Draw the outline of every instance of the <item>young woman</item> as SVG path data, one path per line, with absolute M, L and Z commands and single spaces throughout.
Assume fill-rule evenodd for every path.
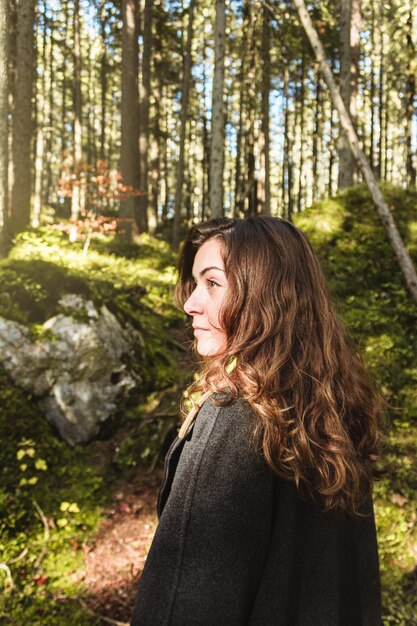
M 158 502 L 159 524 L 140 583 L 132 626 L 381 626 L 378 556 L 372 504 L 372 464 L 377 455 L 380 402 L 359 356 L 347 342 L 342 324 L 334 310 L 317 257 L 305 236 L 287 220 L 258 215 L 246 219 L 216 219 L 193 227 L 185 244 L 180 259 L 177 299 L 192 320 L 198 353 L 202 356 L 201 376 L 189 395 L 195 401 L 167 455 L 165 476 Z

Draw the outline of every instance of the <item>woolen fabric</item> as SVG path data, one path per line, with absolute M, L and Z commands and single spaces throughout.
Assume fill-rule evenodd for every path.
M 352 517 L 339 509 L 325 512 L 311 498 L 301 498 L 294 483 L 275 477 L 254 445 L 252 435 L 257 417 L 246 402 L 239 400 L 228 406 L 219 407 L 210 398 L 203 406 L 186 438 L 174 440 L 166 458 L 165 475 L 158 502 L 159 523 L 140 582 L 131 626 L 381 626 L 381 616 L 378 555 L 372 503 L 366 504 L 366 516 Z

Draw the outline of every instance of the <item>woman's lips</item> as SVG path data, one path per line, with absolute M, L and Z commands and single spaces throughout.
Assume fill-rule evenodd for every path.
M 194 335 L 196 335 L 200 333 L 208 332 L 208 329 L 203 328 L 199 327 L 193 327 L 194 329 Z

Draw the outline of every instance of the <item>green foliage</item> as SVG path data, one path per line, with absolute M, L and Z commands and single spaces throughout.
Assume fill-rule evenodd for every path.
M 417 537 L 417 478 L 415 472 L 415 461 L 417 454 L 417 307 L 408 294 L 393 251 L 365 186 L 359 185 L 334 198 L 321 201 L 297 218 L 296 222 L 308 235 L 317 251 L 329 281 L 336 305 L 343 318 L 349 333 L 358 346 L 377 384 L 387 400 L 391 427 L 380 463 L 383 476 L 375 485 L 376 518 L 378 530 L 384 613 L 384 626 L 411 626 L 417 624 L 416 610 L 417 584 L 416 553 Z M 415 262 L 417 261 L 417 192 L 397 189 L 384 185 L 383 191 L 404 241 Z
M 317 251 L 326 273 L 337 307 L 343 318 L 349 333 L 359 347 L 369 368 L 390 404 L 393 415 L 399 417 L 401 412 L 417 421 L 417 396 L 415 392 L 417 384 L 417 305 L 410 299 L 393 251 L 365 186 L 359 185 L 332 199 L 321 201 L 297 218 L 296 222 L 308 235 Z M 417 263 L 417 219 L 415 215 L 417 192 L 384 186 L 383 191 L 410 253 Z

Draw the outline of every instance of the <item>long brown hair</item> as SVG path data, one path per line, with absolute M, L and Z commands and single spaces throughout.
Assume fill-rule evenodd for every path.
M 319 261 L 306 236 L 291 223 L 283 219 L 258 215 L 243 220 L 230 218 L 214 219 L 193 227 L 183 247 L 179 264 L 179 279 L 176 289 L 176 303 L 182 307 L 194 288 L 192 268 L 196 252 L 205 241 L 214 238 L 220 241 L 229 288 L 219 317 L 227 338 L 227 347 L 219 354 L 203 359 L 201 376 L 192 391 L 220 391 L 226 387 L 230 390 L 229 399 L 243 398 L 251 405 L 259 417 L 254 434 L 271 469 L 280 476 L 294 481 L 301 492 L 320 497 L 325 509 L 339 507 L 353 513 L 358 512 L 361 502 L 370 492 L 372 481 L 372 462 L 376 460 L 379 440 L 378 425 L 383 402 L 375 389 L 361 358 L 349 341 L 344 326 L 335 311 Z M 229 363 L 236 356 L 236 366 L 230 371 Z

